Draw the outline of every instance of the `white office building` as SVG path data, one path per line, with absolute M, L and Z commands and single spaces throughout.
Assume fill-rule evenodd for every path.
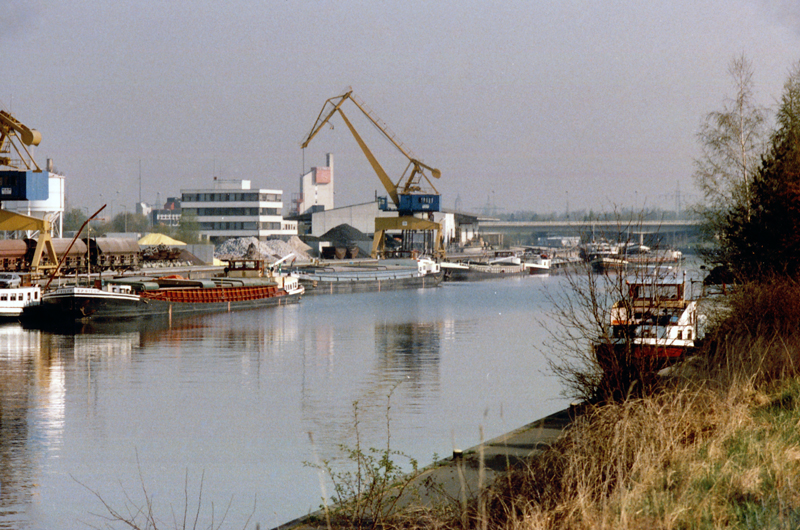
M 200 233 L 216 244 L 230 238 L 247 237 L 255 237 L 262 241 L 274 236 L 297 235 L 297 222 L 283 220 L 283 190 L 265 189 L 251 189 L 251 180 L 224 180 L 215 178 L 213 188 L 181 190 L 181 217 L 193 216 L 197 223 Z

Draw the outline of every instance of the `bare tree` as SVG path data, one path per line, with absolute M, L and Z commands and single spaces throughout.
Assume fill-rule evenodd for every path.
M 753 71 L 752 63 L 742 54 L 731 61 L 728 71 L 736 91 L 735 97 L 727 101 L 722 110 L 709 113 L 705 118 L 698 134 L 702 155 L 696 162 L 695 180 L 706 200 L 706 214 L 712 225 L 733 207 L 746 203 L 750 195 L 750 187 L 766 145 L 766 128 L 767 114 L 766 109 L 756 104 L 754 97 Z
M 563 290 L 550 291 L 547 295 L 552 308 L 545 326 L 550 336 L 543 351 L 551 372 L 559 378 L 567 396 L 581 401 L 596 402 L 622 401 L 629 397 L 649 394 L 659 383 L 656 373 L 661 361 L 654 357 L 636 355 L 635 338 L 631 330 L 614 329 L 612 315 L 623 306 L 630 315 L 632 310 L 628 305 L 631 284 L 655 285 L 671 271 L 667 265 L 656 264 L 643 268 L 621 264 L 622 269 L 607 269 L 596 271 L 587 261 L 573 269 L 567 269 Z M 641 218 L 627 220 L 617 217 L 618 228 L 602 235 L 604 240 L 614 242 L 622 248 L 634 244 L 631 235 L 642 231 Z M 664 250 L 656 247 L 651 250 L 655 256 Z M 653 307 L 659 307 L 654 299 Z

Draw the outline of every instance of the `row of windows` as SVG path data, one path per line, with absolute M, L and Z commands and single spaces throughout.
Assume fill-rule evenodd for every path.
M 215 192 L 211 193 L 182 193 L 182 202 L 280 202 L 282 198 L 281 194 L 249 192 Z
M 257 228 L 257 223 L 253 222 L 200 222 L 200 230 L 256 230 Z
M 204 216 L 256 216 L 260 215 L 265 216 L 277 216 L 282 214 L 279 208 L 265 208 L 249 207 L 239 208 L 229 207 L 227 208 L 182 208 L 187 215 Z
M 25 293 L 16 293 L 12 291 L 10 294 L 4 293 L 0 294 L 0 301 L 25 301 Z M 27 292 L 27 300 L 32 301 L 31 292 Z M 33 300 L 38 300 L 38 292 L 34 292 Z
M 259 223 L 251 222 L 199 222 L 201 232 L 202 231 L 211 231 L 236 230 L 240 231 L 245 230 L 250 230 L 255 231 L 260 224 L 260 230 L 281 230 L 281 222 L 263 222 Z

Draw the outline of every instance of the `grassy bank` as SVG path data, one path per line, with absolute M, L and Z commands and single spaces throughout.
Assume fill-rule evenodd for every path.
M 680 366 L 644 396 L 590 405 L 557 442 L 496 481 L 469 505 L 438 506 L 412 514 L 401 514 L 386 524 L 391 527 L 420 528 L 592 529 L 777 528 L 800 528 L 800 372 L 797 365 L 800 348 L 800 286 L 787 281 L 745 286 L 724 300 L 726 309 L 713 323 L 709 341 L 699 355 Z
M 527 468 L 514 471 L 487 491 L 488 528 L 796 528 L 800 526 L 800 380 L 792 378 L 767 390 L 743 383 L 725 390 L 708 388 L 675 388 L 657 396 L 597 407 L 578 420 L 573 428 L 541 457 L 532 460 Z
M 698 357 L 680 367 L 649 396 L 591 407 L 555 445 L 529 462 L 527 468 L 515 470 L 493 485 L 472 511 L 476 525 L 491 528 L 549 529 L 572 528 L 800 528 L 800 379 L 798 372 L 800 305 L 800 288 L 794 281 L 744 286 L 726 300 L 727 311 L 715 321 L 708 344 Z

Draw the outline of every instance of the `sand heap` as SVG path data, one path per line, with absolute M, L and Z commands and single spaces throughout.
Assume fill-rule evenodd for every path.
M 250 258 L 265 259 L 271 261 L 276 261 L 287 256 L 292 253 L 296 256 L 296 260 L 301 262 L 313 259 L 306 253 L 310 248 L 297 237 L 293 236 L 287 241 L 276 239 L 261 241 L 254 237 L 236 238 L 229 239 L 216 247 L 214 257 L 221 260 L 243 258 Z

